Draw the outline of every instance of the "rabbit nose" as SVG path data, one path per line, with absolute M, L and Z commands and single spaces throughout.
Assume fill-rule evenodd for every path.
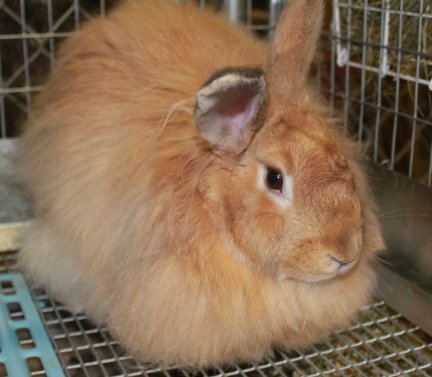
M 350 237 L 343 242 L 341 241 L 333 246 L 327 250 L 327 258 L 333 266 L 339 270 L 343 269 L 344 270 L 349 267 L 353 266 L 358 259 L 361 252 L 362 242 L 362 236 L 360 231 L 356 231 L 354 235 Z
M 327 256 L 330 260 L 333 265 L 335 265 L 336 268 L 339 269 L 352 263 L 356 261 L 357 258 L 345 259 L 342 257 L 338 255 L 337 257 L 333 255 L 329 254 L 327 254 Z

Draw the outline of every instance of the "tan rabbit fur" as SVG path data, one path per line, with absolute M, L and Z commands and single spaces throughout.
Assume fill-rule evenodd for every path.
M 355 146 L 340 135 L 312 92 L 304 86 L 320 28 L 322 5 L 320 0 L 291 0 L 280 21 L 272 47 L 256 39 L 241 27 L 233 27 L 222 17 L 189 5 L 179 6 L 170 1 L 134 0 L 125 2 L 104 19 L 92 21 L 62 45 L 54 71 L 43 92 L 38 97 L 21 142 L 19 171 L 34 198 L 37 218 L 20 254 L 20 265 L 34 283 L 43 285 L 73 311 L 85 311 L 95 323 L 106 323 L 125 348 L 142 361 L 195 366 L 209 366 L 244 360 L 260 360 L 274 345 L 286 349 L 307 346 L 351 321 L 356 311 L 369 300 L 375 279 L 371 265 L 375 252 L 384 246 L 365 177 L 358 162 Z

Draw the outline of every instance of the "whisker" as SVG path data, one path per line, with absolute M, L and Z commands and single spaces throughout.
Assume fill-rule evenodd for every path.
M 389 220 L 397 218 L 405 217 L 410 216 L 408 217 L 427 218 L 432 218 L 432 215 L 427 214 L 415 213 L 404 213 L 400 214 L 396 214 L 394 215 L 384 216 L 380 217 L 380 220 Z
M 377 265 L 379 264 L 383 264 L 387 266 L 393 267 L 394 265 L 391 261 L 382 257 L 378 256 L 377 259 Z

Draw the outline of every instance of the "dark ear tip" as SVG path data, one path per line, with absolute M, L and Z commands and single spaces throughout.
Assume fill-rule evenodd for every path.
M 251 79 L 255 78 L 258 79 L 264 77 L 264 70 L 260 67 L 227 67 L 217 71 L 212 74 L 209 79 L 205 82 L 201 88 L 207 86 L 216 80 L 228 74 L 233 74 L 238 75 L 245 78 Z

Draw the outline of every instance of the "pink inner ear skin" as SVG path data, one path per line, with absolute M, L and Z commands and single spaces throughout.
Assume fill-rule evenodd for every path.
M 246 92 L 244 93 L 239 93 L 234 96 L 224 97 L 220 102 L 218 106 L 217 112 L 224 116 L 229 117 L 236 117 L 237 115 L 246 111 L 247 104 L 250 99 L 250 95 L 245 96 Z
M 241 133 L 241 129 L 250 121 L 251 114 L 254 109 L 257 105 L 258 95 L 253 96 L 251 100 L 250 90 L 244 90 L 233 97 L 225 98 L 219 103 L 217 113 L 221 114 L 221 117 L 226 119 L 227 122 L 236 126 Z

